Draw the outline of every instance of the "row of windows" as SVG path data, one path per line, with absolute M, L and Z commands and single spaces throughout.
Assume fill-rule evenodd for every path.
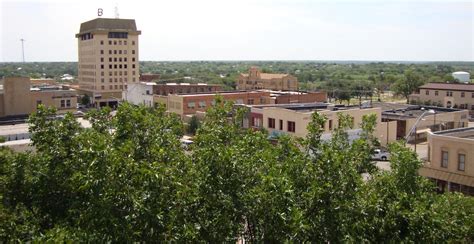
M 464 171 L 465 169 L 465 167 L 466 155 L 462 153 L 458 153 L 458 170 L 460 171 Z M 448 167 L 449 158 L 449 154 L 448 151 L 442 151 L 441 154 L 441 167 L 446 168 Z
M 127 89 L 127 85 L 109 85 L 109 89 L 111 90 L 112 89 L 123 89 L 123 88 Z M 105 87 L 103 84 L 101 87 L 101 90 L 104 90 L 105 88 Z
M 446 96 L 449 97 L 453 97 L 453 92 L 451 91 L 446 91 Z M 460 97 L 465 97 L 465 92 L 460 92 Z M 430 95 L 430 90 L 426 90 L 425 93 L 425 95 Z M 439 95 L 439 91 L 434 91 L 434 95 L 437 96 Z M 474 92 L 472 93 L 471 94 L 471 98 L 474 98 Z
M 123 78 L 109 78 L 109 81 L 110 83 L 115 82 L 115 83 L 120 82 L 120 83 L 124 82 L 128 82 L 128 80 L 126 76 L 125 78 L 121 79 Z M 101 83 L 105 83 L 105 79 L 103 78 L 101 78 Z M 133 78 L 133 82 L 135 82 L 135 78 Z
M 122 57 L 117 58 L 116 56 L 115 58 L 109 57 L 109 62 L 122 62 L 122 61 L 126 62 L 128 61 L 127 57 L 124 57 L 122 60 Z M 102 57 L 100 58 L 101 62 L 104 62 L 105 59 Z M 136 61 L 135 57 L 133 57 L 132 60 L 132 62 L 135 62 Z
M 122 74 L 126 76 L 128 75 L 128 72 L 126 71 L 120 71 L 116 72 L 118 71 L 111 72 L 113 71 L 109 71 L 109 76 L 122 76 Z M 101 76 L 104 76 L 104 71 L 101 71 Z
M 190 109 L 194 109 L 196 106 L 196 102 L 190 102 L 187 104 L 187 108 Z M 199 101 L 198 104 L 199 108 L 205 108 L 207 105 L 205 101 Z M 237 99 L 233 102 L 236 104 L 243 104 L 243 99 Z M 211 103 L 211 105 L 215 105 L 215 101 L 213 100 Z M 172 94 L 171 92 L 170 94 Z
M 294 133 L 296 130 L 296 123 L 293 121 L 287 121 L 287 131 L 290 132 Z M 268 127 L 274 129 L 276 128 L 276 120 L 273 118 L 268 118 Z M 279 122 L 279 130 L 283 131 L 283 120 L 280 119 Z
M 123 65 L 121 64 L 116 65 L 118 64 L 111 65 L 113 64 L 109 64 L 109 69 L 123 69 L 121 68 L 127 69 L 128 67 L 128 65 L 126 64 Z M 135 64 L 132 64 L 132 67 L 133 69 L 137 67 L 136 66 Z M 104 64 L 101 64 L 101 69 L 104 69 Z M 133 75 L 135 75 L 135 71 L 133 71 Z
M 128 33 L 126 32 L 109 32 L 108 34 L 108 38 L 124 38 L 124 39 L 128 38 Z
M 93 34 L 89 33 L 85 33 L 85 34 L 80 35 L 81 40 L 86 40 L 93 39 Z
M 126 54 L 128 53 L 127 50 L 109 50 L 109 54 L 111 55 L 112 54 Z M 104 50 L 101 49 L 100 52 L 100 54 L 104 54 Z M 135 55 L 135 50 L 131 50 L 133 55 L 134 53 Z
M 127 40 L 124 40 L 122 43 L 122 40 L 116 41 L 115 39 L 114 41 L 110 40 L 108 42 L 109 45 L 127 45 Z M 100 42 L 101 45 L 104 45 L 104 41 L 102 39 Z M 135 45 L 135 41 L 132 41 L 132 45 Z

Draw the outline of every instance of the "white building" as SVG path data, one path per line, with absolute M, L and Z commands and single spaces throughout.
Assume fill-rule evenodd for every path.
M 151 107 L 154 105 L 153 94 L 153 86 L 156 84 L 152 82 L 141 82 L 137 83 L 132 83 L 128 85 L 127 90 L 123 92 L 122 97 L 127 101 L 133 104 L 137 105 L 141 105 L 141 104 L 146 106 Z

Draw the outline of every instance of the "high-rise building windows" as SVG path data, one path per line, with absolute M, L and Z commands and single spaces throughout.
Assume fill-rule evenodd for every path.
M 117 62 L 117 58 L 114 58 L 114 62 Z
M 100 45 L 103 45 L 104 43 L 104 41 L 102 39 L 100 42 Z
M 109 71 L 109 76 L 112 76 L 113 75 L 112 71 Z
M 101 62 L 104 62 L 104 58 L 102 57 L 100 58 Z
M 113 66 L 110 64 L 109 65 L 109 69 L 112 69 Z
M 127 54 L 127 50 L 124 50 L 124 54 Z
M 114 50 L 114 54 L 117 54 L 117 50 Z
M 135 41 L 132 41 L 132 45 L 135 45 Z
M 127 62 L 127 58 L 125 56 L 124 61 Z M 474 93 L 473 92 L 473 94 L 474 94 Z
M 135 58 L 133 56 L 132 61 L 133 62 L 135 62 Z
M 112 41 L 110 39 L 109 41 L 109 45 L 112 45 Z
M 113 85 L 109 85 L 109 89 L 113 89 Z
M 109 50 L 109 54 L 112 54 L 112 50 Z
M 135 54 L 135 50 L 132 50 L 132 54 Z
M 135 75 L 136 73 L 134 69 L 132 72 L 132 75 Z
M 119 61 L 120 62 L 122 62 L 122 58 L 120 56 Z
M 132 68 L 135 68 L 135 64 L 132 64 Z
M 101 69 L 104 69 L 104 65 L 102 63 L 101 65 Z
M 128 75 L 128 72 L 126 71 L 124 71 L 124 75 Z M 125 67 L 126 69 L 126 64 Z
M 114 67 L 114 69 L 117 69 L 117 64 L 115 64 Z
M 125 39 L 124 44 L 125 45 L 127 45 L 127 41 Z
M 117 74 L 117 71 L 114 71 L 114 75 L 117 76 L 118 72 Z
M 119 67 L 119 69 L 122 69 L 122 64 L 120 64 Z
M 104 50 L 100 50 L 100 54 L 104 54 Z
M 118 45 L 122 45 L 122 41 L 120 39 L 118 43 L 120 44 Z
M 119 71 L 119 75 L 122 76 L 122 71 Z
M 105 88 L 105 86 L 101 86 L 101 90 L 104 90 Z
M 136 78 L 134 77 L 132 79 L 134 83 L 136 80 Z
M 109 81 L 110 83 L 114 81 L 113 80 L 112 78 L 109 78 Z
M 101 82 L 104 83 L 105 81 L 105 79 L 103 78 L 101 78 Z
M 104 71 L 101 71 L 101 76 L 104 76 Z
M 118 50 L 120 55 L 121 53 L 122 55 L 122 50 Z
M 118 81 L 118 79 L 116 78 L 114 78 L 114 82 L 117 83 Z

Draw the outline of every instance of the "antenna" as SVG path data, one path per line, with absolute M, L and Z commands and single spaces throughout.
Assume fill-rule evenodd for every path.
M 24 43 L 26 40 L 22 38 L 20 40 L 22 44 L 22 60 L 24 64 L 25 62 L 24 47 Z
M 118 19 L 119 17 L 119 13 L 117 3 L 114 9 L 115 11 L 115 18 Z

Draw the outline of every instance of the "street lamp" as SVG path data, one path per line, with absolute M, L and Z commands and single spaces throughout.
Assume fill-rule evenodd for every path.
M 421 114 L 417 119 L 407 135 L 405 139 L 406 139 L 405 143 L 409 143 L 408 142 L 412 133 L 414 132 L 415 134 L 415 144 L 414 142 L 415 151 L 416 153 L 416 138 L 417 140 L 416 128 L 418 124 L 423 118 L 424 117 L 430 114 L 436 114 L 436 113 L 433 109 L 429 109 Z

